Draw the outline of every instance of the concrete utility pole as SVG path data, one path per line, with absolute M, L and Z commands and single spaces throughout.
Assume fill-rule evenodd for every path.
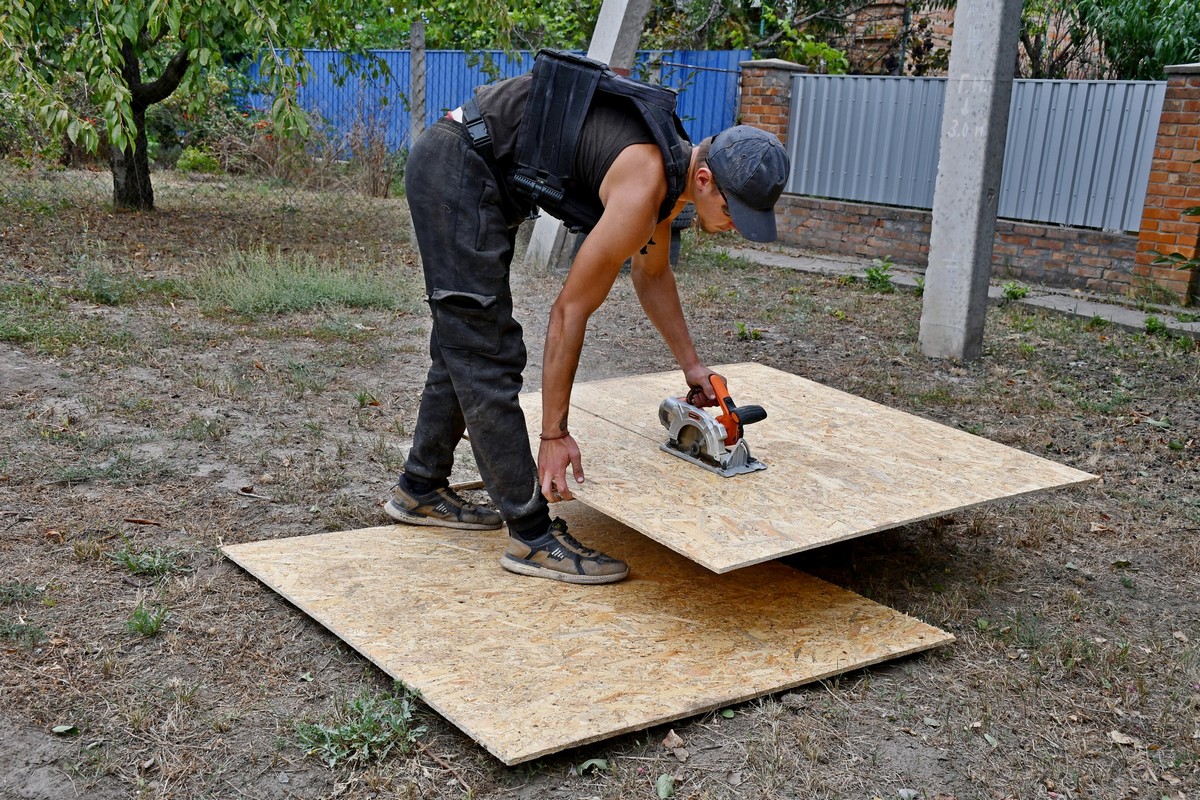
M 425 30 L 424 21 L 415 21 L 410 29 L 410 95 L 409 99 L 410 123 L 409 146 L 411 147 L 425 128 L 426 100 L 426 61 Z
M 933 202 L 931 235 L 919 339 L 922 350 L 927 356 L 971 360 L 981 354 L 1000 183 L 1020 25 L 1022 0 L 960 0 L 957 6 L 940 139 L 940 158 Z
M 600 11 L 587 54 L 590 58 L 606 63 L 615 70 L 630 70 L 633 65 L 642 30 L 651 5 L 651 0 L 604 0 Z M 568 246 L 568 233 L 562 222 L 543 211 L 535 223 L 526 255 L 526 264 L 543 268 L 550 264 L 559 265 L 564 259 L 564 253 Z

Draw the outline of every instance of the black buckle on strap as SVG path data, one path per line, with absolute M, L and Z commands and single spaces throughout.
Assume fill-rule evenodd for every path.
M 489 153 L 492 139 L 475 101 L 472 99 L 463 105 L 463 123 L 471 139 L 472 145 L 476 150 L 485 153 Z

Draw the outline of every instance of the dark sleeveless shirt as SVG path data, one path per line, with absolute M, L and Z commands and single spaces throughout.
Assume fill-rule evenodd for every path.
M 598 202 L 600 186 L 608 170 L 621 151 L 630 145 L 644 143 L 655 144 L 655 140 L 635 109 L 626 101 L 619 98 L 610 99 L 597 94 L 585 120 L 572 168 L 570 193 L 583 193 Z M 475 89 L 475 98 L 493 141 L 493 151 L 503 174 L 512 170 L 515 155 L 517 132 L 523 117 L 533 76 L 528 74 Z

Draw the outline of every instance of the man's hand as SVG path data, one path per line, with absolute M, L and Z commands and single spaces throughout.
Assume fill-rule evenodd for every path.
M 559 438 L 541 440 L 538 456 L 538 478 L 542 494 L 549 503 L 573 499 L 566 477 L 566 466 L 570 463 L 575 483 L 583 484 L 584 480 L 580 451 L 573 437 L 568 433 Z
M 687 397 L 689 402 L 702 407 L 718 405 L 716 393 L 712 386 L 710 376 L 717 374 L 700 363 L 685 370 L 685 378 L 690 390 Z

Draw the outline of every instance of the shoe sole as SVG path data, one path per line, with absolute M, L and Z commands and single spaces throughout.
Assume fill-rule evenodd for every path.
M 468 530 L 498 530 L 503 527 L 503 523 L 498 523 L 493 525 L 484 523 L 472 523 L 449 520 L 444 520 L 432 517 L 413 514 L 399 506 L 393 500 L 389 500 L 384 506 L 384 512 L 394 520 L 408 524 L 443 527 Z
M 517 559 L 507 554 L 500 559 L 500 565 L 506 570 L 513 573 L 527 576 L 544 578 L 573 584 L 588 585 L 596 585 L 614 583 L 624 579 L 628 574 L 628 568 L 620 573 L 605 575 L 581 575 L 553 570 L 522 559 Z

